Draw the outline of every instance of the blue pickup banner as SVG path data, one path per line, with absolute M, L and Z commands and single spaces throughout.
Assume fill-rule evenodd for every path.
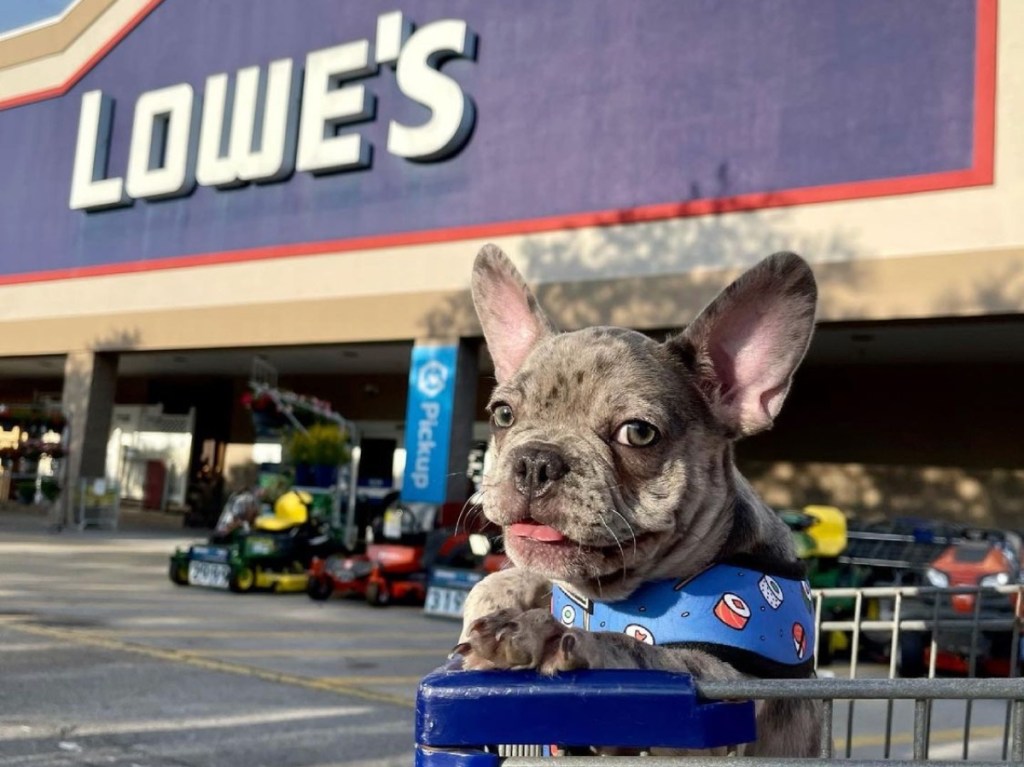
M 409 502 L 444 503 L 446 497 L 457 360 L 457 346 L 416 345 L 412 351 L 405 431 L 406 460 L 401 498 Z

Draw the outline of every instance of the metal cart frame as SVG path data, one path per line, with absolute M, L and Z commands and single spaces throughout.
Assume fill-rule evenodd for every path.
M 939 589 L 906 587 L 822 590 L 814 592 L 819 637 L 831 630 L 851 633 L 850 679 L 826 678 L 799 680 L 741 680 L 729 682 L 690 682 L 687 676 L 645 671 L 592 671 L 542 678 L 530 672 L 452 672 L 424 679 L 417 705 L 417 767 L 551 767 L 537 743 L 640 748 L 640 756 L 603 756 L 617 767 L 666 767 L 722 765 L 721 756 L 662 757 L 646 755 L 649 748 L 707 747 L 747 741 L 754 713 L 750 701 L 773 699 L 811 699 L 823 701 L 825 713 L 819 755 L 815 758 L 745 758 L 742 764 L 782 767 L 836 761 L 854 767 L 973 764 L 988 767 L 1024 764 L 1024 679 L 1020 678 L 1022 624 L 1024 620 L 1024 584 L 1000 587 Z M 1007 678 L 936 678 L 936 656 L 942 631 L 965 631 L 971 639 L 970 672 L 977 670 L 977 640 L 984 630 L 1010 632 L 1010 672 Z M 940 701 L 963 701 L 965 706 L 961 760 L 929 760 L 933 703 Z M 1005 701 L 1000 760 L 971 760 L 972 711 L 977 700 Z M 876 700 L 886 704 L 882 758 L 852 758 L 855 703 Z M 902 632 L 929 632 L 930 658 L 927 679 L 897 679 L 896 653 Z M 885 632 L 891 637 L 888 678 L 858 679 L 860 639 L 865 632 Z M 900 701 L 913 701 L 912 758 L 892 758 L 894 706 Z M 821 621 L 822 601 L 834 597 L 853 598 L 855 607 L 849 620 Z M 963 618 L 946 616 L 940 608 L 944 600 L 964 594 L 974 597 L 973 614 Z M 847 704 L 844 744 L 839 755 L 834 746 L 836 702 Z M 1005 619 L 982 615 L 982 605 L 1004 597 L 1012 605 Z M 882 600 L 892 607 L 889 618 L 865 618 L 865 605 Z M 907 618 L 907 605 L 918 599 L 931 606 L 932 618 Z M 558 756 L 557 765 L 594 764 L 591 756 Z M 733 709 L 723 718 L 717 705 L 749 706 Z M 685 728 L 700 728 L 700 733 L 680 733 Z M 585 699 L 586 709 L 572 708 Z

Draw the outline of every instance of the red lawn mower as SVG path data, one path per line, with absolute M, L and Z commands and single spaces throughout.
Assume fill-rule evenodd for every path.
M 366 532 L 366 548 L 364 554 L 338 555 L 314 559 L 310 567 L 307 594 L 314 600 L 323 601 L 335 596 L 362 596 L 372 606 L 383 606 L 395 601 L 421 605 L 426 598 L 428 569 L 435 563 L 450 564 L 457 567 L 466 566 L 473 558 L 467 533 L 455 533 L 452 528 L 434 528 L 439 509 L 436 505 L 394 502 L 371 523 Z

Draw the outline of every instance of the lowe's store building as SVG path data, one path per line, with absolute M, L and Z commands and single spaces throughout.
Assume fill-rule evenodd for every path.
M 464 471 L 488 432 L 484 410 L 493 372 L 468 295 L 470 267 L 480 245 L 493 240 L 513 258 L 561 328 L 614 323 L 661 335 L 684 324 L 741 269 L 777 249 L 798 251 L 814 265 L 821 291 L 819 331 L 777 427 L 738 448 L 743 468 L 770 502 L 781 507 L 826 502 L 860 514 L 937 516 L 1024 529 L 1024 4 L 1015 0 L 789 0 L 773 2 L 571 0 L 484 3 L 467 0 L 66 0 L 0 36 L 0 400 L 5 407 L 60 406 L 67 419 L 69 481 L 107 476 L 141 497 L 154 461 L 165 470 L 164 503 L 181 503 L 186 480 L 204 462 L 234 481 L 254 462 L 273 460 L 273 447 L 259 443 L 243 401 L 254 367 L 288 390 L 326 401 L 361 427 L 367 488 L 400 486 L 432 501 L 463 501 L 470 489 Z

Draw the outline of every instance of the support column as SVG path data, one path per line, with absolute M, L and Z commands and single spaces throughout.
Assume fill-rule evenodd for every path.
M 467 498 L 471 490 L 468 474 L 468 460 L 472 444 L 473 426 L 476 414 L 477 381 L 479 374 L 479 355 L 480 343 L 478 339 L 459 339 L 458 345 L 454 400 L 452 412 L 452 427 L 447 468 L 448 481 L 445 501 L 462 502 Z
M 69 353 L 66 358 L 62 401 L 68 419 L 69 437 L 61 505 L 61 522 L 66 525 L 74 524 L 73 504 L 81 477 L 96 478 L 105 476 L 106 453 L 109 437 L 117 378 L 119 357 L 117 353 L 83 351 Z
M 402 497 L 405 501 L 437 504 L 465 500 L 469 486 L 467 476 L 468 458 L 472 437 L 478 367 L 479 342 L 475 339 L 461 339 L 452 341 L 426 340 L 416 342 L 412 352 L 405 429 L 406 465 L 403 482 Z

